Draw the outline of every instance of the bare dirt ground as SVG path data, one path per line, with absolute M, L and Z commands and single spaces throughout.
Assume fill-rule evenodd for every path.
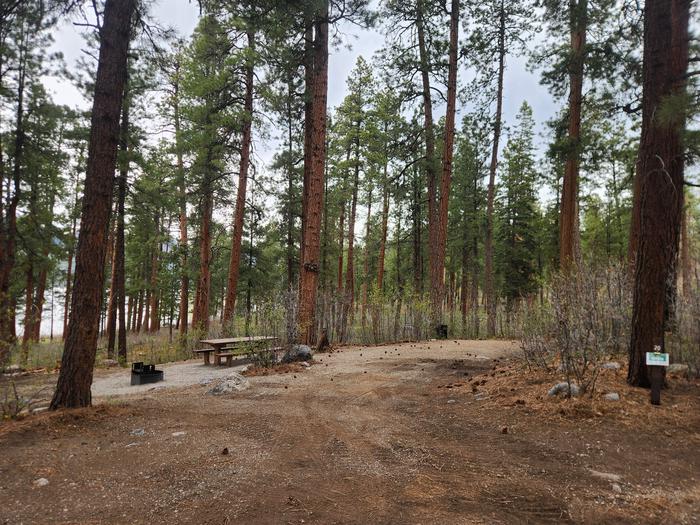
M 304 523 L 332 524 L 627 523 L 700 523 L 700 384 L 683 379 L 671 380 L 661 407 L 650 408 L 647 392 L 624 387 L 624 371 L 604 370 L 595 399 L 555 400 L 546 397 L 546 390 L 559 378 L 555 373 L 530 372 L 509 355 L 518 347 L 514 343 L 491 341 L 449 341 L 348 349 L 318 356 L 309 370 L 249 378 L 249 389 L 219 397 L 204 394 L 208 387 L 199 384 L 139 392 L 135 395 L 97 398 L 95 408 L 34 416 L 0 426 L 0 523 L 120 524 L 125 523 L 269 524 Z M 601 395 L 614 387 L 622 401 L 603 401 Z M 34 486 L 38 478 L 47 478 L 49 485 Z M 107 371 L 105 377 L 124 373 Z

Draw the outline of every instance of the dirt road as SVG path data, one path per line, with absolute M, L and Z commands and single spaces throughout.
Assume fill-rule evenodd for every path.
M 633 428 L 620 417 L 576 416 L 541 411 L 523 400 L 530 389 L 528 377 L 508 376 L 522 369 L 503 360 L 515 347 L 514 343 L 459 341 L 348 349 L 318 356 L 310 370 L 252 378 L 248 389 L 221 397 L 209 396 L 200 384 L 111 399 L 92 409 L 38 416 L 0 427 L 0 523 L 66 523 L 328 524 L 620 523 L 697 523 L 700 512 L 700 429 L 698 422 L 697 385 L 687 385 L 666 395 L 667 404 L 639 428 Z M 678 423 L 663 434 L 659 426 L 679 414 Z M 50 482 L 44 486 L 34 486 L 41 477 Z

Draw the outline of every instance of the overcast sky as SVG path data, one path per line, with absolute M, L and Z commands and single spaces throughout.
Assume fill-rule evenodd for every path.
M 538 74 L 526 71 L 525 59 L 509 57 L 505 78 L 504 101 L 504 119 L 506 124 L 512 122 L 523 100 L 527 100 L 533 108 L 534 117 L 538 132 L 544 131 L 544 123 L 554 115 L 558 107 L 544 87 L 540 85 Z M 383 35 L 377 30 L 363 30 L 353 25 L 339 27 L 344 36 L 344 45 L 337 49 L 332 49 L 329 61 L 329 81 L 328 102 L 330 109 L 340 104 L 346 93 L 346 80 L 357 59 L 361 55 L 369 61 L 375 52 L 383 46 Z M 160 0 L 151 7 L 152 17 L 163 26 L 173 26 L 182 36 L 189 37 L 197 24 L 199 13 L 197 2 L 186 0 Z M 84 44 L 81 34 L 87 28 L 74 26 L 70 19 L 61 25 L 55 36 L 54 50 L 62 52 L 69 69 L 74 69 Z M 84 100 L 75 86 L 67 81 L 49 77 L 46 82 L 56 102 L 73 107 L 89 108 L 89 102 Z M 275 144 L 257 144 L 256 152 L 264 162 L 271 159 Z M 462 67 L 460 71 L 463 82 L 467 81 L 466 67 Z M 544 137 L 538 137 L 538 149 L 542 149 L 545 142 Z M 438 112 L 445 108 L 438 108 Z

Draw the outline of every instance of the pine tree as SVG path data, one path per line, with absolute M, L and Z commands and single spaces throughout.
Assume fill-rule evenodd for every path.
M 91 404 L 91 386 L 96 350 L 102 289 L 101 280 L 94 277 L 103 275 L 106 250 L 106 233 L 109 221 L 114 174 L 116 164 L 120 114 L 127 67 L 127 55 L 132 15 L 136 6 L 133 0 L 118 2 L 107 0 L 100 35 L 101 40 L 99 64 L 95 84 L 95 91 L 80 232 L 76 256 L 76 273 L 71 305 L 71 313 L 57 387 L 51 403 L 51 409 L 86 406 Z
M 502 115 L 505 69 L 508 56 L 517 54 L 517 50 L 522 48 L 531 30 L 530 9 L 520 1 L 492 0 L 472 5 L 469 15 L 476 25 L 470 36 L 467 52 L 470 64 L 477 65 L 478 75 L 471 87 L 474 96 L 479 97 L 484 93 L 493 94 L 495 101 L 495 109 L 488 184 L 484 265 L 484 292 L 486 299 L 487 321 L 487 336 L 494 337 L 496 328 L 496 304 L 494 276 L 493 246 L 495 189 L 502 121 Z
M 652 1 L 647 3 L 644 18 L 644 73 L 642 111 L 642 135 L 639 153 L 639 183 L 634 186 L 640 196 L 635 201 L 633 216 L 638 213 L 638 223 L 632 324 L 627 383 L 635 386 L 650 387 L 649 372 L 644 359 L 645 353 L 653 350 L 658 345 L 663 352 L 665 341 L 664 336 L 675 296 L 676 269 L 683 209 L 684 159 L 683 137 L 686 119 L 686 109 L 683 101 L 686 97 L 686 73 L 688 66 L 690 0 L 673 0 L 668 2 Z
M 229 149 L 230 135 L 237 129 L 237 115 L 238 85 L 235 81 L 233 65 L 234 59 L 228 55 L 231 45 L 225 28 L 212 12 L 205 12 L 196 31 L 190 47 L 186 55 L 182 88 L 186 103 L 182 110 L 188 121 L 188 145 L 194 156 L 191 172 L 194 183 L 198 186 L 197 195 L 199 199 L 196 206 L 200 213 L 198 241 L 199 245 L 199 266 L 192 321 L 193 328 L 206 332 L 209 326 L 212 286 L 212 221 L 215 204 L 214 199 L 215 190 L 221 185 L 221 176 Z
M 501 177 L 498 199 L 497 218 L 497 234 L 498 270 L 501 292 L 506 299 L 509 311 L 516 301 L 533 293 L 537 289 L 538 253 L 537 233 L 540 225 L 536 193 L 537 175 L 535 168 L 533 137 L 534 122 L 532 118 L 532 108 L 524 101 L 516 118 L 516 126 L 509 138 L 504 151 L 504 167 Z

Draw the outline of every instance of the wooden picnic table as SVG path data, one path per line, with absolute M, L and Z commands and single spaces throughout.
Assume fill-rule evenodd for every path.
M 220 366 L 222 358 L 226 358 L 226 364 L 230 366 L 235 355 L 240 354 L 238 350 L 252 344 L 256 346 L 268 344 L 280 338 L 272 336 L 252 336 L 250 337 L 244 337 L 222 338 L 200 340 L 201 343 L 211 346 L 211 349 L 207 348 L 194 350 L 195 354 L 203 354 L 205 366 L 210 364 L 210 354 L 214 352 L 215 364 Z

